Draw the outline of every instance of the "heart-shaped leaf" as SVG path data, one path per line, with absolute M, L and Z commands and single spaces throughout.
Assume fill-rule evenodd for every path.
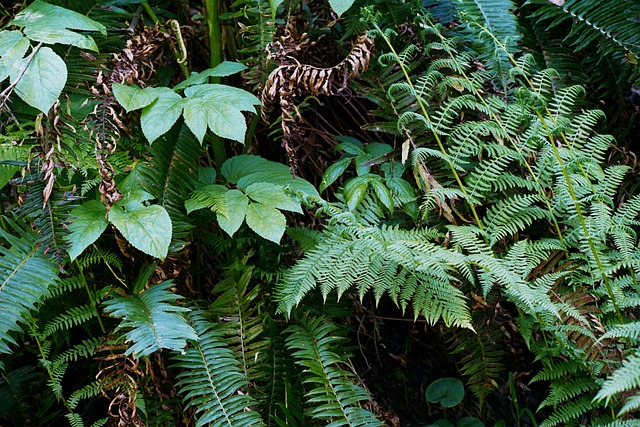
M 169 216 L 164 207 L 156 205 L 146 206 L 137 201 L 131 201 L 124 206 L 120 203 L 113 206 L 109 213 L 108 217 L 109 221 L 113 224 L 132 245 L 141 251 L 157 258 L 164 259 L 167 255 L 172 233 L 172 224 Z
M 84 250 L 101 236 L 108 224 L 106 217 L 106 209 L 104 205 L 96 200 L 91 200 L 86 202 L 78 208 L 72 210 L 71 214 L 74 218 L 69 226 L 70 234 L 66 239 L 71 244 L 68 250 L 71 260 L 76 259 Z

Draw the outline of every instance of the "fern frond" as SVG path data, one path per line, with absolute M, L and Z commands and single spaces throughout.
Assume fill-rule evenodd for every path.
M 38 244 L 40 236 L 26 226 L 5 218 L 15 235 L 11 234 L 5 230 L 0 230 L 0 235 L 4 240 L 6 246 L 0 246 L 0 313 L 0 353 L 11 353 L 10 344 L 17 344 L 9 332 L 17 332 L 21 330 L 19 323 L 25 322 L 26 318 L 49 293 L 50 289 L 57 285 L 59 268 L 53 263 L 45 253 L 44 248 Z
M 460 372 L 467 377 L 467 384 L 469 388 L 479 400 L 481 408 L 486 397 L 499 387 L 497 381 L 505 369 L 503 359 L 506 353 L 498 343 L 502 334 L 499 329 L 488 330 L 488 328 L 480 327 L 478 332 L 467 329 L 462 329 L 454 332 L 449 341 L 451 348 L 451 354 L 460 356 L 456 363 L 460 366 Z M 474 319 L 477 320 L 478 316 L 474 311 Z
M 188 407 L 194 407 L 198 416 L 196 427 L 207 425 L 218 427 L 265 426 L 258 413 L 249 408 L 255 404 L 252 398 L 241 391 L 246 388 L 247 384 L 242 373 L 238 368 L 239 362 L 234 358 L 233 353 L 226 345 L 224 337 L 216 330 L 214 323 L 208 320 L 200 310 L 192 310 L 187 315 L 190 324 L 198 338 L 191 341 L 192 346 L 174 355 L 175 367 L 184 370 L 177 376 L 179 380 L 177 385 L 183 395 Z
M 11 371 L 0 373 L 0 417 L 11 420 L 16 424 L 26 425 L 31 416 L 37 409 L 32 407 L 33 403 L 33 390 L 36 389 L 36 384 L 42 380 L 41 375 L 31 366 L 26 365 Z
M 609 376 L 595 397 L 595 401 L 604 401 L 608 404 L 610 400 L 621 393 L 640 388 L 640 354 L 632 354 L 624 361 L 622 366 L 615 371 Z M 634 403 L 640 403 L 637 401 Z
M 197 174 L 199 158 L 202 148 L 198 141 L 186 125 L 177 124 L 167 133 L 157 139 L 149 149 L 151 157 L 148 163 L 144 163 L 139 166 L 139 171 L 142 185 L 167 211 L 171 219 L 172 227 L 172 249 L 176 250 L 185 243 L 181 240 L 186 238 L 193 227 L 188 218 L 184 206 L 185 195 L 193 190 Z
M 346 426 L 356 427 L 361 426 L 384 426 L 371 412 L 362 408 L 360 404 L 370 400 L 370 393 L 353 383 L 354 375 L 339 366 L 346 363 L 346 358 L 338 353 L 338 347 L 345 342 L 339 327 L 321 317 L 311 319 L 302 319 L 299 325 L 292 325 L 284 332 L 289 334 L 287 338 L 287 347 L 293 351 L 293 357 L 297 359 L 296 363 L 304 367 L 306 372 L 303 382 L 309 385 L 309 389 L 306 394 L 309 414 L 314 418 L 327 422 L 327 426 L 335 427 Z
M 551 427 L 559 425 L 566 425 L 576 421 L 584 414 L 592 410 L 594 406 L 591 397 L 581 397 L 567 402 L 554 411 L 544 422 L 540 424 L 540 427 Z
M 82 325 L 98 315 L 97 313 L 91 304 L 85 304 L 68 308 L 65 312 L 49 322 L 44 327 L 43 336 L 48 337 L 60 330 L 65 329 L 70 329 L 75 326 Z
M 240 368 L 244 376 L 244 381 L 252 386 L 263 379 L 259 375 L 258 366 L 261 362 L 259 358 L 269 343 L 261 337 L 263 330 L 263 317 L 264 305 L 260 299 L 262 288 L 258 285 L 250 286 L 254 269 L 240 264 L 237 268 L 243 269 L 242 274 L 234 274 L 235 267 L 230 270 L 230 275 L 215 286 L 213 290 L 214 294 L 218 295 L 214 302 L 209 306 L 208 314 L 219 319 L 215 326 L 217 331 L 223 334 L 229 347 L 233 349 L 238 359 L 241 363 Z M 245 393 L 250 394 L 249 389 Z
M 137 358 L 147 356 L 156 351 L 163 348 L 181 351 L 185 348 L 188 340 L 197 340 L 197 335 L 181 314 L 190 310 L 174 304 L 181 297 L 168 290 L 173 286 L 171 281 L 165 281 L 150 288 L 138 294 L 130 296 L 123 296 L 117 295 L 103 303 L 108 314 L 122 319 L 116 330 L 128 330 L 125 334 L 126 340 L 133 343 L 127 350 L 125 355 L 133 354 Z

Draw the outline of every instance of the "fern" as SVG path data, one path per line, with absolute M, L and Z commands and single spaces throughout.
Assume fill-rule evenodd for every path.
M 311 319 L 302 319 L 299 325 L 292 325 L 284 332 L 288 334 L 287 341 L 287 347 L 292 350 L 296 363 L 304 367 L 307 373 L 302 381 L 309 386 L 306 394 L 308 407 L 307 412 L 312 418 L 322 420 L 332 427 L 347 426 L 383 426 L 372 414 L 358 405 L 371 399 L 369 393 L 352 382 L 353 375 L 339 367 L 347 360 L 336 351 L 336 347 L 344 342 L 340 328 L 320 317 Z
M 26 365 L 11 371 L 0 373 L 0 418 L 8 419 L 12 420 L 15 424 L 27 425 L 36 421 L 32 418 L 36 410 L 33 406 L 33 386 L 41 381 L 41 375 L 31 366 Z
M 21 330 L 19 323 L 24 323 L 27 317 L 49 293 L 50 289 L 54 288 L 58 280 L 57 274 L 59 269 L 46 255 L 43 247 L 38 244 L 39 236 L 23 225 L 8 218 L 5 218 L 14 235 L 5 230 L 0 230 L 0 236 L 6 243 L 0 249 L 0 310 L 3 314 L 0 319 L 0 353 L 10 353 L 11 349 L 8 344 L 18 344 L 9 332 L 17 332 Z
M 154 352 L 164 348 L 179 351 L 184 349 L 188 340 L 194 340 L 198 337 L 193 329 L 186 321 L 181 313 L 189 312 L 189 310 L 174 303 L 181 297 L 168 290 L 172 287 L 172 281 L 165 281 L 137 294 L 130 296 L 124 296 L 116 295 L 103 303 L 108 314 L 122 319 L 116 330 L 126 330 L 125 334 L 126 340 L 132 344 L 126 351 L 125 355 L 133 354 L 136 358 L 147 356 Z
M 265 426 L 258 413 L 249 408 L 256 403 L 253 399 L 241 391 L 246 388 L 247 384 L 237 361 L 228 347 L 222 334 L 216 331 L 215 324 L 208 320 L 200 310 L 193 310 L 187 314 L 188 319 L 191 326 L 197 335 L 198 341 L 192 341 L 192 346 L 187 348 L 181 353 L 176 353 L 173 358 L 175 367 L 183 370 L 177 377 L 179 380 L 177 385 L 183 395 L 188 407 L 194 407 L 198 416 L 196 426 L 210 425 L 215 426 Z
M 622 366 L 616 370 L 613 374 L 608 377 L 595 397 L 595 401 L 603 401 L 608 404 L 610 400 L 624 392 L 634 391 L 640 387 L 640 355 L 636 354 L 631 354 L 624 362 Z M 620 410 L 620 415 L 635 411 L 640 407 L 640 394 L 636 391 L 636 394 L 627 398 L 625 404 Z
M 426 241 L 429 237 L 429 231 L 406 231 L 395 228 L 379 227 L 337 227 L 326 232 L 323 242 L 319 244 L 285 274 L 276 291 L 280 311 L 289 313 L 311 289 L 319 286 L 325 298 L 331 291 L 336 290 L 339 296 L 355 285 L 361 297 L 371 289 L 377 301 L 385 292 L 404 309 L 411 303 L 415 316 L 424 315 L 431 324 L 442 318 L 447 325 L 470 327 L 470 317 L 464 296 L 454 284 L 456 280 L 453 276 L 455 267 L 470 277 L 464 258 L 451 251 L 446 251 Z
M 188 236 L 193 227 L 186 215 L 184 204 L 185 195 L 192 191 L 195 183 L 194 177 L 197 173 L 198 161 L 202 148 L 196 139 L 186 126 L 177 124 L 169 132 L 158 138 L 149 149 L 151 156 L 150 161 L 139 166 L 140 181 L 142 185 L 167 211 L 171 219 L 172 227 L 172 249 L 176 250 L 186 243 L 182 241 Z

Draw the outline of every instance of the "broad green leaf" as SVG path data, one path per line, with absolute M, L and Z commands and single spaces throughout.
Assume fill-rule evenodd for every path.
M 206 83 L 209 77 L 224 77 L 232 75 L 244 70 L 248 67 L 237 62 L 225 61 L 212 68 L 199 73 L 193 73 L 185 80 L 174 87 L 173 90 L 177 91 L 193 85 L 198 85 Z
M 7 78 L 15 67 L 16 62 L 24 57 L 30 45 L 29 40 L 19 31 L 0 31 L 0 82 Z
M 362 175 L 364 176 L 359 176 L 348 181 L 345 185 L 343 190 L 348 207 L 351 211 L 355 210 L 357 206 L 361 203 L 364 198 L 366 194 L 367 189 L 371 180 L 377 177 L 374 175 Z
M 214 103 L 221 104 L 243 111 L 255 112 L 255 105 L 260 105 L 260 100 L 252 94 L 242 89 L 220 84 L 204 84 L 190 87 L 185 90 L 185 96 L 192 98 L 202 98 Z
M 355 138 L 342 135 L 340 135 L 333 138 L 341 144 L 336 145 L 336 150 L 341 150 L 348 154 L 355 156 L 356 155 L 364 152 L 364 145 L 360 141 Z
M 279 243 L 286 228 L 286 218 L 281 212 L 274 208 L 258 203 L 252 203 L 247 207 L 246 218 L 247 225 L 260 236 L 275 243 Z
M 327 169 L 323 175 L 322 181 L 320 185 L 320 192 L 324 191 L 328 187 L 336 181 L 346 170 L 351 162 L 352 158 L 346 157 L 339 160 L 327 168 Z
M 97 31 L 106 36 L 106 27 L 99 23 L 83 15 L 73 11 L 37 0 L 15 16 L 15 18 L 8 24 L 26 28 L 43 29 L 55 29 L 59 28 L 86 31 Z
M 217 219 L 220 226 L 230 237 L 236 232 L 244 221 L 248 206 L 249 200 L 245 194 L 238 190 L 233 189 L 228 191 L 225 195 L 226 210 L 226 214 L 218 213 L 217 215 Z
M 207 123 L 212 132 L 221 137 L 244 143 L 244 139 L 246 131 L 246 121 L 244 116 L 241 111 L 228 105 L 223 102 L 213 102 L 210 100 L 206 103 L 207 111 Z
M 459 379 L 446 377 L 445 378 L 441 378 L 434 381 L 428 386 L 425 392 L 425 396 L 428 401 L 432 403 L 439 403 L 445 407 L 452 407 L 461 403 L 464 397 L 464 385 Z
M 275 162 L 269 161 L 261 157 L 250 155 L 239 155 L 231 158 L 226 161 L 221 168 L 221 172 L 228 182 L 237 184 L 238 188 L 244 190 L 251 184 L 263 182 L 289 187 L 294 190 L 303 192 L 314 197 L 319 197 L 319 194 L 313 185 L 307 181 L 301 178 L 294 178 L 288 166 Z
M 390 191 L 381 181 L 376 179 L 372 179 L 369 183 L 371 187 L 374 191 L 378 199 L 387 210 L 389 212 L 393 212 L 394 208 L 393 198 Z
M 0 189 L 4 187 L 14 176 L 21 168 L 18 166 L 4 165 L 0 165 Z
M 245 190 L 247 195 L 253 200 L 267 206 L 289 211 L 300 213 L 302 213 L 300 203 L 287 194 L 281 185 L 266 183 L 262 182 L 249 185 Z
M 150 104 L 157 99 L 161 91 L 154 88 L 147 88 L 143 89 L 135 85 L 128 86 L 117 83 L 112 84 L 112 90 L 115 97 L 119 104 L 128 112 L 148 106 Z
M 202 145 L 208 124 L 207 117 L 207 112 L 204 106 L 205 101 L 202 99 L 188 99 L 185 104 L 183 113 L 184 115 L 185 122 L 189 128 Z
M 146 206 L 137 201 L 131 201 L 124 206 L 120 203 L 113 206 L 109 213 L 108 219 L 122 234 L 126 238 L 128 242 L 141 251 L 157 258 L 164 259 L 168 252 L 169 244 L 171 243 L 172 229 L 171 220 L 164 207 L 156 205 Z
M 64 61 L 48 47 L 41 47 L 33 56 L 24 74 L 20 78 L 20 70 L 26 65 L 29 58 L 25 58 L 16 62 L 14 68 L 11 72 L 11 83 L 16 85 L 16 93 L 28 104 L 46 114 L 59 97 L 66 82 L 67 78 L 67 69 Z
M 74 218 L 69 226 L 70 234 L 67 239 L 70 245 L 68 250 L 71 260 L 76 259 L 86 248 L 97 240 L 102 235 L 108 224 L 106 217 L 106 209 L 103 204 L 95 200 L 91 200 L 86 202 L 79 207 L 71 211 L 71 214 Z
M 330 5 L 333 10 L 338 16 L 339 17 L 350 8 L 353 4 L 355 0 L 329 0 Z
M 48 44 L 63 44 L 75 46 L 79 48 L 98 52 L 98 48 L 93 38 L 89 36 L 85 36 L 63 28 L 37 27 L 27 27 L 24 31 L 25 35 L 31 40 Z
M 239 179 L 258 170 L 263 170 L 264 167 L 268 167 L 269 163 L 275 163 L 258 156 L 245 154 L 232 157 L 225 161 L 221 168 L 221 173 L 229 183 L 237 184 Z
M 269 0 L 270 7 L 271 11 L 272 19 L 275 19 L 277 11 L 278 6 L 284 1 L 282 0 Z
M 165 90 L 159 90 L 157 99 L 150 104 L 143 108 L 141 116 L 141 127 L 144 134 L 150 144 L 162 135 L 169 131 L 181 115 L 185 100 L 179 95 L 170 89 L 162 88 Z
M 246 130 L 246 120 L 241 110 L 255 112 L 255 106 L 261 103 L 255 96 L 241 89 L 219 84 L 204 84 L 206 85 L 189 86 L 185 91 L 185 96 L 189 98 L 184 110 L 185 122 L 202 144 L 207 127 L 213 132 L 222 137 L 243 143 Z

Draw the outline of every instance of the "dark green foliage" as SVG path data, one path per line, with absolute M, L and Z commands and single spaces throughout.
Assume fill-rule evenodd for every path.
M 8 353 L 12 351 L 10 344 L 16 345 L 17 341 L 10 333 L 22 331 L 19 323 L 24 323 L 32 311 L 36 310 L 41 302 L 48 296 L 50 289 L 56 287 L 58 267 L 46 256 L 44 248 L 38 242 L 39 236 L 24 225 L 5 217 L 4 221 L 10 230 L 0 229 L 0 237 L 4 240 L 4 245 L 0 249 L 0 310 L 2 314 L 0 322 L 0 353 Z
M 52 20 L 45 35 L 18 26 L 0 34 L 0 169 L 3 214 L 0 241 L 0 423 L 35 425 L 92 425 L 335 426 L 424 425 L 441 415 L 426 403 L 423 391 L 439 377 L 460 376 L 466 383 L 465 410 L 448 408 L 460 423 L 500 424 L 505 413 L 521 424 L 623 427 L 639 425 L 640 371 L 638 319 L 640 260 L 638 244 L 640 197 L 632 184 L 637 174 L 632 144 L 635 139 L 633 96 L 640 58 L 639 5 L 630 1 L 565 0 L 358 1 L 337 21 L 329 2 L 237 1 L 214 11 L 215 2 L 142 2 L 51 2 L 98 20 L 54 10 L 85 23 L 71 29 Z M 314 78 L 331 75 L 323 66 L 341 56 L 348 43 L 366 31 L 377 40 L 368 73 L 335 83 L 350 115 L 320 115 L 333 96 L 305 99 L 299 123 L 306 155 L 297 160 L 298 170 L 272 160 L 284 156 L 270 131 L 277 122 L 259 124 L 253 112 L 258 99 L 238 87 L 260 92 L 270 71 L 282 62 L 308 61 L 317 68 Z M 48 112 L 20 97 L 20 61 L 41 49 L 59 56 L 69 74 L 59 100 Z M 378 310 L 395 310 L 409 318 L 448 343 L 448 356 L 427 353 L 423 366 L 402 353 L 414 336 L 389 339 L 379 335 Z M 388 398 L 379 390 L 369 390 L 359 376 L 380 374 L 384 357 L 403 364 L 378 382 L 404 380 L 405 396 Z M 209 72 L 209 50 L 219 47 L 248 67 L 229 62 Z M 369 334 L 376 347 L 376 361 L 353 347 Z M 442 375 L 419 369 L 435 358 L 452 361 Z M 395 420 L 394 405 L 403 398 L 416 416 Z M 101 53 L 77 46 L 91 32 Z M 213 38 L 218 23 L 205 20 L 218 14 L 224 28 L 223 41 Z M 208 129 L 234 138 L 237 143 L 205 138 Z M 338 141 L 335 154 L 317 141 Z M 410 402 L 410 386 L 420 390 L 419 401 Z M 293 82 L 281 81 L 277 90 L 295 90 Z M 93 220 L 96 233 L 77 229 Z
M 383 426 L 372 413 L 359 406 L 371 399 L 370 393 L 353 383 L 353 374 L 340 366 L 346 362 L 346 358 L 340 352 L 340 345 L 345 342 L 338 326 L 319 316 L 312 319 L 302 319 L 299 325 L 292 325 L 284 332 L 288 334 L 287 341 L 287 346 L 293 353 L 296 363 L 304 367 L 306 373 L 303 377 L 303 383 L 306 384 L 307 414 L 314 419 L 323 420 L 329 426 Z
M 208 425 L 215 426 L 264 426 L 259 414 L 249 409 L 254 402 L 252 398 L 241 391 L 248 385 L 240 368 L 240 363 L 234 358 L 234 354 L 226 345 L 223 335 L 215 330 L 215 323 L 206 319 L 203 313 L 196 310 L 188 314 L 189 323 L 197 335 L 197 341 L 192 341 L 192 347 L 188 348 L 174 356 L 175 368 L 181 368 L 182 372 L 176 376 L 179 380 L 177 384 L 188 406 L 195 406 L 198 419 L 196 426 Z

